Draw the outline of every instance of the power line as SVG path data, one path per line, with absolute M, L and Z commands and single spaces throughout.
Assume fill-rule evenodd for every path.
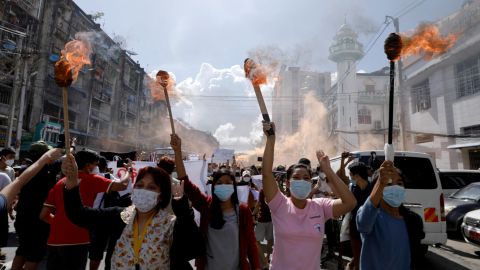
M 418 3 L 402 13 L 396 16 L 398 18 L 399 18 L 407 14 L 412 11 L 412 10 L 416 8 L 425 2 L 427 0 L 420 0 Z

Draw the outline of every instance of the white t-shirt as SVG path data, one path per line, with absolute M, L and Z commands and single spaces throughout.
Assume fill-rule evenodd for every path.
M 7 173 L 0 172 L 0 190 L 1 190 L 11 183 L 11 179 L 10 179 L 9 175 L 5 174 Z
M 15 179 L 15 171 L 12 167 L 8 166 L 4 169 L 6 170 L 0 170 L 0 172 L 4 173 L 8 175 L 11 181 L 14 181 Z

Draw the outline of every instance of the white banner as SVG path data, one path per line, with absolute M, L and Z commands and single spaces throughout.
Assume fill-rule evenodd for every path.
M 226 163 L 227 161 L 231 161 L 229 162 L 232 163 L 234 154 L 234 150 L 232 149 L 218 149 L 214 152 L 212 160 L 214 164 L 215 163 Z
M 205 184 L 207 180 L 207 170 L 208 170 L 207 166 L 206 161 L 200 160 L 196 160 L 194 161 L 184 161 L 186 171 L 188 175 L 190 180 L 198 186 L 202 192 L 205 192 Z M 158 165 L 154 162 L 134 161 L 133 164 L 133 177 L 132 181 L 133 183 L 140 169 L 149 166 L 155 167 Z M 117 161 L 113 162 L 109 162 L 108 167 L 112 169 L 115 177 L 120 178 L 126 173 L 126 169 L 122 167 L 117 167 Z

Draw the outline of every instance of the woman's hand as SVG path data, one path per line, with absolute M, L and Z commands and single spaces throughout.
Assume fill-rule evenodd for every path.
M 332 170 L 330 165 L 330 161 L 328 156 L 321 150 L 317 150 L 319 151 L 316 151 L 316 155 L 319 162 L 321 171 L 325 173 Z
M 64 160 L 63 160 L 61 168 L 63 173 L 66 177 L 66 179 L 65 184 L 67 189 L 69 189 L 73 188 L 79 184 L 78 181 L 78 168 L 75 159 L 73 155 L 69 154 L 69 156 L 68 154 Z
M 399 177 L 398 172 L 394 166 L 393 162 L 391 161 L 385 160 L 382 164 L 379 170 L 379 178 L 378 180 L 382 186 L 386 186 L 387 184 L 392 183 L 392 179 L 400 178 Z
M 263 129 L 265 136 L 266 134 L 267 140 L 273 139 L 274 141 L 275 139 L 275 124 L 272 122 L 267 122 L 263 121 Z M 270 131 L 268 130 L 272 130 L 273 131 L 273 135 L 268 133 Z
M 180 137 L 176 134 L 171 134 L 171 140 L 170 144 L 172 148 L 175 152 L 176 153 L 181 153 L 181 141 Z

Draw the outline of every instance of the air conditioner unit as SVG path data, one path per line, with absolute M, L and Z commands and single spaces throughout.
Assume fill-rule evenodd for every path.
M 381 121 L 377 120 L 378 121 L 374 121 L 374 129 L 376 130 L 380 130 L 382 128 L 382 124 Z

